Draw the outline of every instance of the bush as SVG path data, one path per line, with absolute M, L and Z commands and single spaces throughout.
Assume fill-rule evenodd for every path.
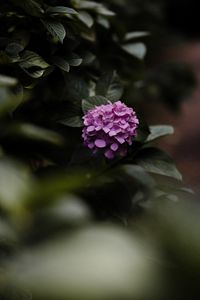
M 162 151 L 154 147 L 153 142 L 160 137 L 173 133 L 173 128 L 168 125 L 148 126 L 137 109 L 137 100 L 125 98 L 131 90 L 142 84 L 145 73 L 143 61 L 147 50 L 144 42 L 150 33 L 143 31 L 131 31 L 130 23 L 118 20 L 114 13 L 120 8 L 109 0 L 110 7 L 92 1 L 76 0 L 69 1 L 55 0 L 42 1 L 32 0 L 23 1 L 13 0 L 0 3 L 0 62 L 1 66 L 0 87 L 0 123 L 1 127 L 0 146 L 0 255 L 4 280 L 0 274 L 0 294 L 2 299 L 30 299 L 33 292 L 33 299 L 134 299 L 159 296 L 162 292 L 160 276 L 161 268 L 148 257 L 157 257 L 156 246 L 143 236 L 135 232 L 135 224 L 156 208 L 159 201 L 173 202 L 190 194 L 184 187 L 179 173 L 170 157 Z M 97 106 L 116 103 L 119 99 L 135 109 L 140 123 L 136 137 L 125 156 L 107 160 L 100 151 L 94 153 L 83 144 L 82 134 L 83 116 L 88 110 Z M 155 223 L 163 223 L 159 210 Z M 155 229 L 150 229 L 151 238 Z

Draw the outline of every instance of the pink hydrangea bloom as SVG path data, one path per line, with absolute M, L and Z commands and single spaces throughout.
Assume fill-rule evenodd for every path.
M 89 148 L 95 153 L 97 150 L 101 149 L 103 152 L 106 158 L 111 159 L 118 157 L 122 157 L 126 155 L 127 151 L 127 146 L 132 145 L 133 139 L 136 135 L 136 130 L 138 126 L 139 121 L 133 109 L 128 107 L 120 101 L 117 102 L 104 105 L 97 106 L 87 112 L 87 114 L 83 118 L 84 122 L 84 126 L 82 134 L 84 141 L 84 145 Z

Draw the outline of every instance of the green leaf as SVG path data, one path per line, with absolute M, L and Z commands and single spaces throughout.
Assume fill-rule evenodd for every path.
M 155 182 L 153 178 L 146 172 L 145 171 L 141 166 L 129 164 L 125 164 L 127 165 L 122 165 L 121 168 L 126 174 L 132 177 L 141 184 L 146 187 L 151 188 L 155 187 Z
M 100 5 L 97 2 L 84 0 L 72 0 L 72 2 L 73 6 L 74 6 L 78 9 L 85 9 L 89 10 L 88 9 L 94 10 Z
M 63 195 L 77 191 L 79 189 L 84 187 L 90 183 L 90 179 L 93 174 L 89 173 L 86 169 L 82 170 L 83 169 L 67 169 L 67 170 L 58 174 L 58 173 L 38 181 L 36 183 L 29 198 L 27 200 L 27 206 L 31 208 L 31 209 L 44 207 L 49 204 L 57 201 L 58 197 Z
M 78 19 L 88 27 L 90 28 L 92 27 L 94 23 L 94 19 L 93 18 L 88 12 L 84 11 L 80 11 L 80 13 L 78 15 Z
M 146 299 L 158 282 L 159 276 L 157 261 L 155 263 L 156 252 L 154 248 L 137 237 L 137 234 L 129 233 L 129 230 L 122 229 L 118 226 L 110 225 L 100 225 L 88 224 L 87 226 L 83 226 L 77 230 L 71 230 L 69 233 L 50 241 L 52 242 L 38 243 L 37 247 L 29 247 L 26 251 L 21 250 L 19 259 L 10 267 L 11 277 L 16 286 L 32 291 L 34 299 L 77 299 L 75 300 L 88 299 L 102 300 L 109 299 Z
M 70 14 L 71 15 L 77 14 L 79 13 L 75 10 L 71 8 L 63 6 L 59 6 L 51 7 L 50 6 L 46 9 L 46 13 L 50 14 L 51 15 L 67 16 Z
M 38 67 L 42 69 L 45 69 L 49 67 L 50 66 L 41 56 L 36 53 L 32 51 L 25 50 L 22 54 L 21 57 L 21 59 L 19 63 L 20 67 L 27 69 L 33 67 Z
M 97 13 L 104 16 L 109 17 L 115 16 L 115 12 L 114 12 L 110 10 L 104 6 L 103 5 L 99 5 L 96 11 Z
M 8 44 L 5 50 L 6 54 L 13 58 L 19 58 L 19 53 L 24 50 L 24 46 L 16 42 L 12 42 Z
M 174 134 L 174 130 L 172 126 L 168 125 L 156 125 L 148 127 L 150 128 L 150 133 L 146 141 L 146 142 L 150 142 L 155 140 L 159 138 L 167 135 L 171 135 Z
M 44 11 L 41 6 L 37 1 L 31 0 L 12 0 L 12 2 L 18 6 L 19 6 L 25 11 L 32 16 L 39 17 L 44 13 Z
M 96 86 L 96 94 L 104 96 L 109 100 L 114 102 L 120 99 L 123 93 L 123 88 L 120 81 L 119 77 L 115 71 L 105 74 L 103 74 L 99 79 Z
M 81 116 L 69 116 L 69 117 L 58 121 L 58 123 L 68 126 L 73 127 L 81 127 L 83 126 L 83 122 Z
M 141 31 L 142 32 L 138 31 L 139 32 L 135 31 L 137 32 L 129 32 L 125 34 L 124 40 L 126 41 L 130 41 L 130 40 L 139 38 L 147 36 L 150 34 L 149 32 Z
M 115 13 L 104 6 L 103 4 L 92 1 L 82 0 L 72 0 L 72 3 L 75 7 L 76 8 L 80 10 L 91 10 L 96 13 L 101 15 L 109 17 L 110 16 L 114 16 L 115 14 Z
M 81 102 L 71 101 L 65 101 L 67 102 L 63 102 L 63 106 L 61 108 L 62 112 L 61 110 L 56 118 L 56 122 L 66 126 L 75 127 L 81 127 L 83 126 L 82 115 L 81 106 Z
M 100 96 L 96 95 L 98 96 L 94 96 L 87 98 L 89 99 L 83 99 L 82 102 L 82 108 L 84 113 L 87 113 L 87 111 L 95 107 L 95 106 L 99 106 L 104 104 L 108 104 L 109 102 L 110 101 L 106 98 L 102 96 Z
M 47 30 L 52 36 L 55 40 L 56 41 L 60 41 L 58 42 L 63 43 L 64 39 L 66 35 L 66 32 L 64 26 L 59 22 L 54 21 L 50 20 L 41 20 L 41 21 L 44 25 Z
M 17 83 L 17 79 L 12 77 L 10 77 L 3 75 L 0 74 L 0 87 L 12 87 L 16 85 Z
M 68 99 L 71 99 L 71 101 L 79 102 L 81 107 L 81 100 L 83 99 L 87 99 L 89 96 L 89 86 L 87 82 L 85 81 L 83 77 L 81 77 L 69 74 L 67 77 L 66 75 L 65 86 Z
M 77 54 L 73 53 L 72 54 L 66 57 L 67 61 L 68 61 L 69 65 L 74 67 L 79 66 L 82 62 L 83 61 L 82 58 L 80 58 Z
M 36 53 L 35 52 L 26 50 L 22 53 L 19 65 L 28 75 L 34 78 L 38 78 L 42 76 L 47 68 L 50 66 L 41 56 Z
M 11 213 L 16 214 L 21 210 L 24 204 L 24 201 L 27 195 L 29 195 L 31 187 L 30 184 L 31 184 L 30 180 L 29 175 L 25 167 L 18 163 L 7 159 L 2 158 L 4 159 L 0 159 L 0 207 Z
M 99 15 L 97 18 L 97 22 L 102 26 L 107 29 L 111 28 L 110 27 L 110 24 L 107 18 L 103 16 Z
M 10 127 L 9 132 L 10 134 L 22 138 L 26 138 L 24 139 L 29 140 L 41 142 L 48 143 L 60 146 L 61 145 L 65 142 L 64 141 L 62 137 L 57 133 L 53 131 L 31 124 L 25 123 L 24 123 L 22 124 L 14 124 L 16 125 Z
M 142 43 L 129 43 L 122 46 L 123 51 L 124 50 L 131 55 L 141 60 L 144 59 L 145 56 L 147 51 L 146 48 L 146 46 Z
M 152 147 L 151 147 L 143 149 L 139 152 L 135 159 L 137 164 L 144 168 L 147 172 L 163 175 L 168 176 L 174 178 L 178 180 L 182 180 L 182 176 L 178 170 L 177 169 L 172 158 L 163 151 Z
M 19 85 L 17 85 L 17 81 L 15 78 L 9 77 L 2 75 L 0 75 L 0 116 L 4 115 L 11 112 L 12 111 L 21 103 L 23 96 L 23 88 Z
M 150 133 L 149 127 L 145 121 L 141 118 L 140 117 L 139 123 L 139 127 L 137 129 L 137 135 L 135 139 L 135 141 L 142 143 L 146 142 L 147 139 Z
M 54 56 L 52 59 L 52 63 L 56 66 L 60 68 L 62 70 L 66 72 L 69 72 L 70 70 L 70 66 L 66 58 L 65 60 L 63 57 Z

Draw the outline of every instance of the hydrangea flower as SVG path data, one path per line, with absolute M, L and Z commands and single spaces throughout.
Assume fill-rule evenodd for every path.
M 136 135 L 136 130 L 138 126 L 139 122 L 135 112 L 132 108 L 128 107 L 120 101 L 118 101 L 114 103 L 110 103 L 103 105 L 97 106 L 87 112 L 83 118 L 84 122 L 84 126 L 82 134 L 84 141 L 84 145 L 90 149 L 95 153 L 100 149 L 102 150 L 106 158 L 111 159 L 118 157 L 122 157 L 126 155 L 128 145 L 132 145 L 133 139 Z

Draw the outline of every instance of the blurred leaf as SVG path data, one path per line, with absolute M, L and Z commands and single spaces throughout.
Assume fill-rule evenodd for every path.
M 26 123 L 16 124 L 12 127 L 12 125 L 9 130 L 9 134 L 11 134 L 19 138 L 19 137 L 24 138 L 27 140 L 37 141 L 42 142 L 48 143 L 56 145 L 62 145 L 64 142 L 63 138 L 57 133 L 53 131 L 31 124 Z
M 25 10 L 23 11 L 25 11 L 29 14 L 33 16 L 37 17 L 41 16 L 42 12 L 43 14 L 44 12 L 41 6 L 37 1 L 33 0 L 12 0 L 13 3 L 19 6 Z
M 78 15 L 78 19 L 82 22 L 88 27 L 89 27 L 89 28 L 93 26 L 94 22 L 94 19 L 93 18 L 88 12 L 84 11 L 80 11 Z
M 47 222 L 51 222 L 59 224 L 74 225 L 79 225 L 83 224 L 91 219 L 91 214 L 89 209 L 85 203 L 80 199 L 77 197 L 73 195 L 68 195 L 66 196 L 62 196 L 57 199 L 51 206 L 45 209 L 42 213 L 42 216 L 45 220 L 45 216 L 46 216 L 48 220 Z
M 164 175 L 175 178 L 175 179 L 182 180 L 182 177 L 180 173 L 177 169 L 172 159 L 166 153 L 161 150 L 154 148 L 144 148 L 146 149 L 141 150 L 137 156 L 136 157 L 136 162 L 141 166 L 148 172 L 157 174 Z
M 111 28 L 110 27 L 110 24 L 108 20 L 108 19 L 103 16 L 98 16 L 97 21 L 100 25 L 107 29 Z
M 58 67 L 62 70 L 66 72 L 69 72 L 70 70 L 70 66 L 68 61 L 66 61 L 68 60 L 62 57 L 55 56 L 53 57 L 52 58 L 52 63 Z
M 152 216 L 154 219 L 154 224 L 157 228 L 156 233 L 158 234 L 157 238 L 161 239 L 167 251 L 170 251 L 174 261 L 178 264 L 178 269 L 180 266 L 183 271 L 178 275 L 185 278 L 191 278 L 194 284 L 198 284 L 198 280 L 200 272 L 200 259 L 199 255 L 200 247 L 200 238 L 199 233 L 200 227 L 199 216 L 200 210 L 199 203 L 186 200 L 187 201 L 176 202 L 172 202 L 166 201 L 160 205 L 157 202 L 157 208 L 154 207 L 154 213 L 152 210 Z M 187 284 L 190 285 L 190 282 L 187 281 Z
M 58 122 L 61 124 L 72 127 L 81 127 L 83 126 L 83 122 L 81 116 L 76 115 L 74 116 L 70 116 L 70 113 L 69 116 L 68 116 L 65 118 L 60 119 Z
M 23 96 L 23 88 L 18 84 L 17 86 L 17 81 L 15 78 L 9 77 L 2 75 L 0 75 L 0 116 L 10 113 L 15 110 L 17 106 L 21 103 Z
M 133 178 L 140 183 L 145 187 L 145 186 L 151 189 L 154 187 L 155 187 L 155 182 L 153 178 L 147 173 L 145 171 L 141 166 L 129 164 L 126 164 L 121 167 L 127 175 L 131 176 Z
M 141 38 L 142 37 L 147 36 L 151 33 L 143 31 L 133 31 L 135 32 L 130 32 L 126 33 L 124 39 L 125 41 L 129 41 L 133 39 Z
M 174 134 L 174 130 L 172 126 L 166 125 L 156 125 L 148 127 L 150 128 L 150 134 L 147 139 L 146 141 L 149 142 L 153 141 L 158 138 L 168 135 Z
M 144 143 L 147 139 L 150 133 L 150 131 L 149 127 L 143 119 L 138 120 L 140 121 L 139 126 L 137 129 L 137 134 L 135 140 L 136 141 L 142 143 Z
M 76 67 L 77 66 L 81 65 L 82 61 L 83 61 L 82 58 L 80 58 L 77 54 L 73 53 L 72 54 L 67 56 L 67 60 L 70 66 Z
M 82 0 L 72 0 L 73 5 L 78 9 L 83 10 L 91 10 L 99 14 L 106 16 L 113 16 L 116 14 L 112 11 L 111 11 L 104 6 L 103 4 L 92 1 Z
M 75 15 L 79 13 L 72 8 L 67 7 L 63 6 L 53 6 L 55 7 L 48 6 L 47 10 L 46 8 L 46 13 L 50 14 L 51 15 L 68 16 L 66 15 L 73 14 L 71 15 L 75 14 Z
M 29 195 L 31 187 L 32 187 L 29 175 L 26 169 L 20 164 L 10 160 L 4 159 L 0 159 L 0 206 L 5 210 L 11 213 L 16 214 L 21 211 L 25 202 L 26 197 Z
M 123 299 L 142 298 L 155 293 L 158 277 L 158 272 L 153 259 L 149 259 L 150 255 L 154 255 L 153 249 L 147 245 L 143 246 L 139 240 L 118 228 L 107 226 L 93 226 L 79 231 L 70 238 L 63 237 L 63 238 L 35 249 L 34 251 L 22 254 L 15 266 L 11 278 L 21 286 L 32 290 L 34 298 L 62 299 L 60 298 L 73 299 L 103 300 L 106 299 Z
M 91 182 L 91 178 L 92 174 L 84 168 L 84 170 L 80 169 L 72 170 L 74 169 L 70 169 L 53 175 L 48 178 L 44 178 L 43 180 L 38 181 L 33 190 L 30 196 L 27 201 L 27 207 L 33 209 L 35 208 L 48 206 L 51 203 L 57 201 L 58 197 L 64 194 L 76 192 L 80 189 L 83 188 Z
M 11 87 L 16 85 L 17 83 L 17 79 L 12 77 L 9 77 L 4 75 L 0 75 L 0 87 Z
M 110 10 L 104 6 L 103 5 L 99 5 L 97 8 L 97 13 L 99 13 L 101 15 L 110 17 L 115 16 L 115 12 L 114 12 Z
M 5 50 L 6 54 L 13 58 L 16 58 L 18 60 L 20 59 L 19 54 L 20 52 L 24 50 L 24 46 L 16 42 L 12 42 L 8 44 Z
M 128 43 L 130 44 L 126 44 L 122 46 L 123 50 L 124 50 L 128 53 L 141 60 L 144 59 L 145 56 L 147 51 L 146 50 L 146 46 L 142 43 Z

